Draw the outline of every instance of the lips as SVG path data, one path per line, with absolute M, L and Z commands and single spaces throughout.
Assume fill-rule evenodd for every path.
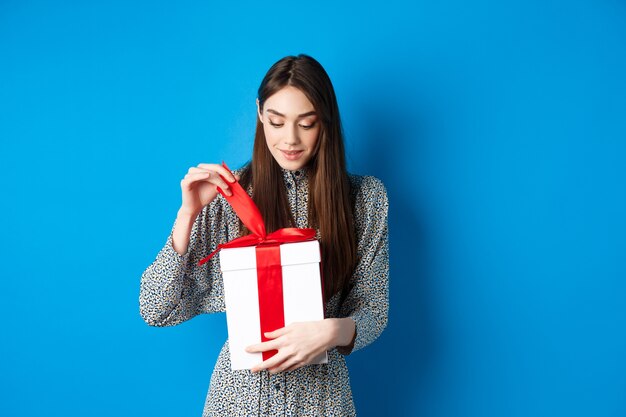
M 300 158 L 304 152 L 305 151 L 300 150 L 290 151 L 284 150 L 280 150 L 280 151 L 287 160 L 296 160 Z

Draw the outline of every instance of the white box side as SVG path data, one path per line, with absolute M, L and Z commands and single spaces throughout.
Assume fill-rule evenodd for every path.
M 231 370 L 249 369 L 253 366 L 262 362 L 262 353 L 245 353 L 245 347 L 261 342 L 259 304 L 258 297 L 257 274 L 255 269 L 223 272 L 224 293 L 227 313 L 226 313 L 231 363 Z
M 324 320 L 324 310 L 321 281 L 320 272 L 320 264 L 316 262 L 303 264 L 283 266 L 282 270 L 283 280 L 283 295 L 285 326 L 295 322 Z M 327 363 L 327 355 L 325 351 L 324 353 L 314 360 L 313 363 Z

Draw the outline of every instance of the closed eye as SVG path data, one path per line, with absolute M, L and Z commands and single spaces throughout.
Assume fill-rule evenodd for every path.
M 315 123 L 312 123 L 308 125 L 300 124 L 299 126 L 306 130 L 310 129 L 314 127 L 315 127 Z

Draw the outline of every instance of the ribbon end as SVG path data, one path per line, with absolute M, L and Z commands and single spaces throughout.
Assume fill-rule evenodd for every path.
M 222 245 L 218 245 L 218 247 L 212 252 L 209 255 L 202 259 L 198 262 L 198 266 L 201 266 L 210 260 L 222 247 Z

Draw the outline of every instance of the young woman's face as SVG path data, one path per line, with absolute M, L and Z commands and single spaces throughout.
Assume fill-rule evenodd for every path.
M 297 170 L 302 168 L 309 162 L 313 155 L 320 131 L 318 117 L 312 104 L 300 90 L 291 86 L 287 86 L 275 93 L 266 100 L 262 110 L 257 105 L 259 117 L 263 125 L 267 145 L 274 158 L 282 168 L 289 170 Z

